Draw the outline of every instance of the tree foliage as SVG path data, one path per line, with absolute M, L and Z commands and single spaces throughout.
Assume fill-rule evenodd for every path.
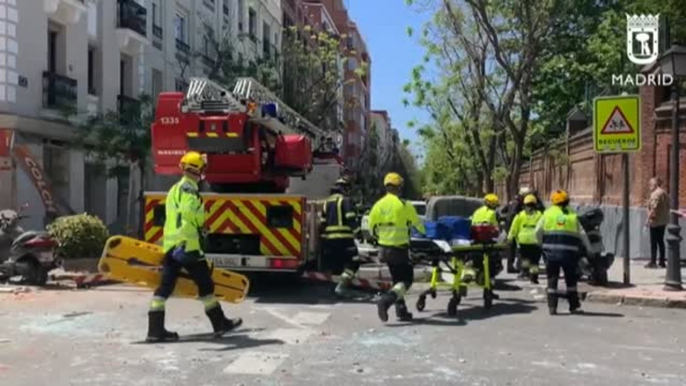
M 406 91 L 414 95 L 413 103 L 430 111 L 431 121 L 417 128 L 424 142 L 426 153 L 424 168 L 425 189 L 448 193 L 468 193 L 490 191 L 495 182 L 505 182 L 510 195 L 516 190 L 521 164 L 535 148 L 544 147 L 564 133 L 567 115 L 575 106 L 590 117 L 592 98 L 604 93 L 637 92 L 636 88 L 612 86 L 612 74 L 632 74 L 640 70 L 626 58 L 626 14 L 660 14 L 664 28 L 668 23 L 670 34 L 662 33 L 663 49 L 668 48 L 668 40 L 686 42 L 686 9 L 682 0 L 651 1 L 647 0 L 542 0 L 520 1 L 498 0 L 405 0 L 409 4 L 433 16 L 422 32 L 420 40 L 427 51 L 423 63 L 414 70 Z M 446 178 L 444 173 L 451 170 L 453 175 Z M 417 35 L 416 31 L 408 30 L 408 34 Z M 463 180 L 480 182 L 474 184 Z

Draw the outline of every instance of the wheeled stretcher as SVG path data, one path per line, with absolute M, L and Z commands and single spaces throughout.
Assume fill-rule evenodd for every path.
M 453 274 L 453 281 L 449 284 L 452 296 L 447 307 L 447 315 L 452 316 L 457 315 L 457 308 L 463 298 L 467 295 L 468 287 L 483 288 L 484 309 L 491 309 L 495 297 L 492 288 L 492 270 L 500 261 L 492 261 L 492 257 L 497 256 L 507 247 L 504 243 L 489 242 L 477 244 L 450 246 L 446 243 L 436 242 L 432 240 L 420 239 L 414 239 L 411 244 L 413 259 L 416 263 L 429 265 L 433 266 L 429 289 L 421 293 L 416 304 L 417 311 L 425 310 L 427 296 L 436 298 L 439 284 L 439 279 L 442 272 L 447 272 Z
M 122 236 L 114 236 L 107 240 L 103 253 L 98 265 L 98 270 L 113 280 L 139 285 L 153 289 L 157 288 L 161 280 L 161 272 L 164 255 L 161 247 L 157 245 Z M 213 280 L 215 284 L 215 296 L 221 300 L 233 303 L 241 303 L 247 295 L 249 288 L 249 280 L 245 276 L 226 270 L 217 268 L 208 260 Z M 186 271 L 182 270 L 176 285 L 173 296 L 194 298 L 198 296 L 197 287 Z

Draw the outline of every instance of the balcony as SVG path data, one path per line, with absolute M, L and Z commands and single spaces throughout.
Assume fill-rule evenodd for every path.
M 50 109 L 66 109 L 75 108 L 77 103 L 77 80 L 46 71 L 43 74 L 43 107 Z
M 181 54 L 185 56 L 189 55 L 190 51 L 190 46 L 185 42 L 179 39 L 176 39 L 175 42 L 177 51 Z
M 118 0 L 117 7 L 117 33 L 120 49 L 129 51 L 130 53 L 137 54 L 140 47 L 148 44 L 147 35 L 147 9 L 133 0 Z
M 66 25 L 74 25 L 78 23 L 82 15 L 88 11 L 84 0 L 44 0 L 44 10 L 48 15 L 52 19 Z
M 162 27 L 155 25 L 153 25 L 152 29 L 153 35 L 153 39 L 152 43 L 154 47 L 160 50 L 164 49 L 163 48 L 163 31 Z
M 118 95 L 117 98 L 118 112 L 121 123 L 130 123 L 140 119 L 141 113 L 140 105 L 140 101 L 134 98 L 129 97 L 124 95 Z

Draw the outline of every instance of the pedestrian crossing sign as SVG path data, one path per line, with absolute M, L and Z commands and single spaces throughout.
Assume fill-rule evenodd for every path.
M 599 97 L 594 100 L 594 110 L 593 114 L 594 132 L 594 147 L 596 152 L 601 153 L 616 153 L 635 152 L 641 150 L 640 121 L 640 98 L 636 95 L 631 96 L 621 96 Z

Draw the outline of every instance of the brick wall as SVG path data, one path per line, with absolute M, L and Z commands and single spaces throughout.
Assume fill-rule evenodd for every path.
M 622 205 L 623 182 L 622 157 L 614 154 L 598 155 L 593 149 L 593 134 L 590 128 L 571 136 L 569 140 L 535 152 L 530 163 L 523 165 L 520 177 L 520 186 L 527 185 L 538 189 L 543 199 L 548 199 L 552 191 L 561 188 L 568 189 L 573 202 L 589 204 Z M 669 153 L 671 146 L 671 107 L 669 102 L 664 102 L 665 89 L 657 87 L 643 87 L 641 92 L 642 151 L 629 155 L 630 181 L 630 202 L 632 206 L 643 206 L 649 194 L 648 182 L 651 177 L 657 176 L 663 179 L 665 189 L 669 190 Z M 686 207 L 686 99 L 681 99 L 680 169 L 680 207 Z M 501 183 L 495 192 L 505 198 L 504 187 Z

